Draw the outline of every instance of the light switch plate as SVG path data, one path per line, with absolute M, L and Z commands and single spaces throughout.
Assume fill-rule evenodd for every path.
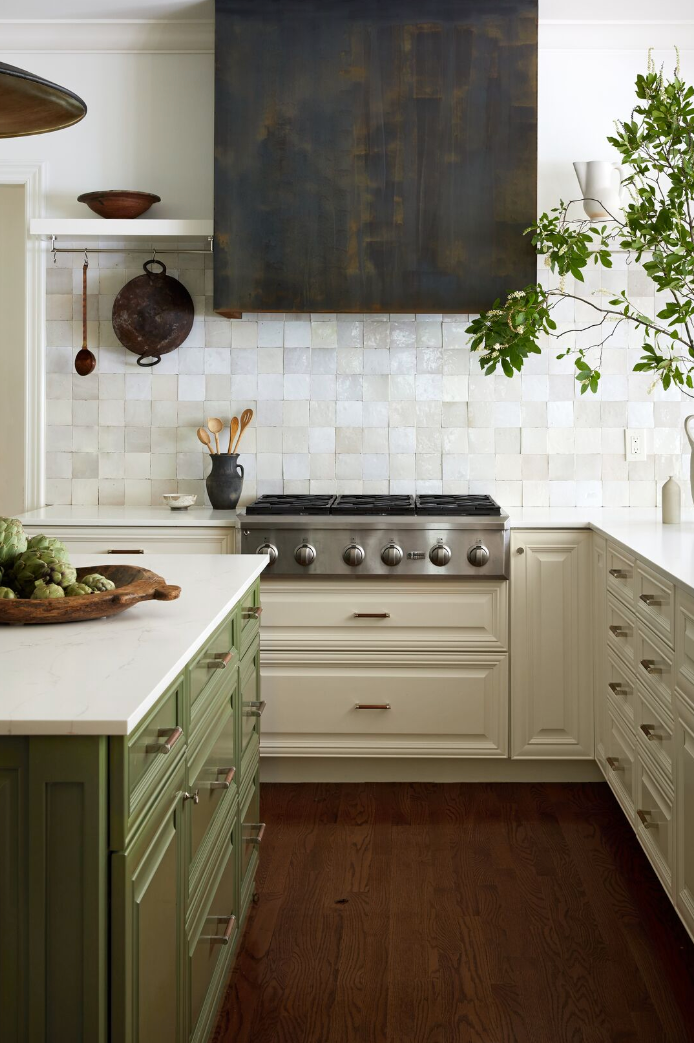
M 646 457 L 646 432 L 642 429 L 625 429 L 625 457 L 627 462 L 644 460 Z

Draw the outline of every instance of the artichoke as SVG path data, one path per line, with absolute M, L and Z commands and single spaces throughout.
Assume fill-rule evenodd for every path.
M 0 517 L 0 565 L 10 565 L 17 556 L 22 554 L 27 548 L 27 539 L 20 521 L 15 519 Z
M 92 588 L 81 582 L 75 582 L 65 588 L 65 595 L 68 597 L 90 595 L 94 593 Z
M 12 584 L 19 595 L 25 597 L 31 597 L 35 584 L 39 581 L 57 584 L 61 587 L 66 587 L 76 581 L 76 570 L 69 563 L 54 557 L 50 551 L 27 550 L 16 559 L 12 568 L 10 577 Z
M 37 535 L 29 538 L 26 549 L 28 550 L 43 551 L 49 551 L 53 557 L 65 562 L 69 562 L 69 554 L 64 544 L 57 538 L 44 535 Z
M 0 599 L 16 599 L 16 594 L 10 587 L 0 586 Z
M 86 585 L 93 592 L 102 592 L 115 589 L 115 583 L 98 573 L 94 573 L 83 577 L 80 584 Z
M 31 595 L 31 599 L 47 599 L 62 598 L 66 595 L 62 587 L 54 583 L 46 583 L 40 580 L 35 585 L 34 589 Z

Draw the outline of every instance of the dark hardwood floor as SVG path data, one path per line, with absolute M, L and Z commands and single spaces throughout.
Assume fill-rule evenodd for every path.
M 650 1043 L 694 1042 L 694 948 L 606 785 L 415 784 L 263 785 L 262 816 L 267 823 L 258 879 L 259 902 L 253 908 L 213 1039 L 215 1043 Z

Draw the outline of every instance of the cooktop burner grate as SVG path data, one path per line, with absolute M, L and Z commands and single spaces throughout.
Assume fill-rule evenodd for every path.
M 246 515 L 320 515 L 329 513 L 331 505 L 335 499 L 333 495 L 303 494 L 290 495 L 286 494 L 266 494 L 246 507 Z
M 375 495 L 354 494 L 338 496 L 336 500 L 331 506 L 330 511 L 331 515 L 348 515 L 352 516 L 365 515 L 413 515 L 415 511 L 414 497 L 410 495 L 399 494 L 389 495 L 385 494 Z
M 490 496 L 470 494 L 435 495 L 377 494 L 373 495 L 353 494 L 335 496 L 318 494 L 268 494 L 261 497 L 246 508 L 246 516 L 297 516 L 301 515 L 358 517 L 363 516 L 434 516 L 467 517 L 500 516 L 502 510 Z
M 488 495 L 463 494 L 439 495 L 420 494 L 416 498 L 416 514 L 422 516 L 498 516 L 502 513 L 499 505 Z

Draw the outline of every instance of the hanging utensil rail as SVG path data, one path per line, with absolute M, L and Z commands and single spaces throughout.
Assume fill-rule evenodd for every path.
M 150 245 L 148 249 L 134 245 L 121 248 L 87 247 L 56 247 L 56 236 L 52 235 L 51 240 L 50 251 L 54 256 L 60 253 L 72 254 L 77 253 L 89 254 L 130 253 L 147 254 L 151 252 L 153 257 L 160 254 L 169 254 L 178 253 L 212 255 L 214 239 L 211 235 L 207 237 L 209 245 L 206 249 L 189 249 L 185 247 L 154 247 Z

